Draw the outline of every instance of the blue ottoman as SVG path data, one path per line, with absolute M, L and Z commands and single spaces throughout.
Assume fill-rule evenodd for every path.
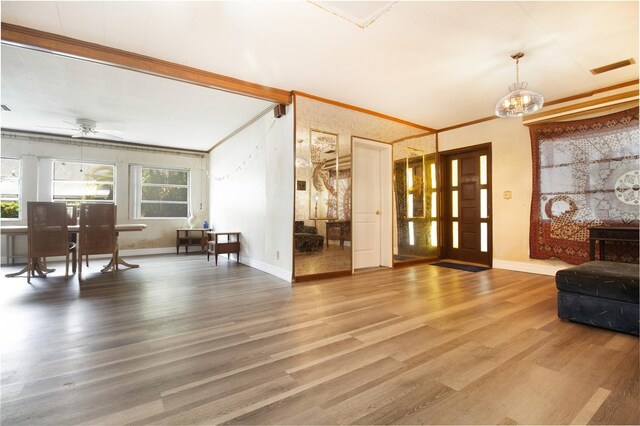
M 639 336 L 639 319 L 640 315 L 639 302 L 639 289 L 640 273 L 639 265 L 604 261 L 594 261 L 556 272 L 556 284 L 558 291 L 558 316 L 562 319 L 596 326 Z

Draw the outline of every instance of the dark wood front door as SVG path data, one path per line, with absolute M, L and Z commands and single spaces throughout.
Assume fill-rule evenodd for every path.
M 442 168 L 443 208 L 443 235 L 441 251 L 441 257 L 451 259 L 488 265 L 492 264 L 491 190 L 491 144 L 487 144 L 463 149 L 440 153 L 440 163 Z

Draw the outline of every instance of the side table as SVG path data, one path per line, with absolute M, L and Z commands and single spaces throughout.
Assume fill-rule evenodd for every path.
M 228 258 L 231 253 L 235 253 L 237 261 L 239 262 L 240 244 L 240 232 L 207 232 L 209 239 L 207 249 L 207 260 L 208 262 L 212 253 L 214 256 L 216 266 L 217 264 L 217 258 L 219 254 L 228 254 Z M 223 236 L 227 236 L 224 241 L 219 238 Z M 232 235 L 236 239 L 232 240 Z
M 202 252 L 206 251 L 207 245 L 207 232 L 212 230 L 209 228 L 176 228 L 176 253 L 179 254 L 180 247 L 185 246 L 185 254 L 188 254 L 188 246 L 200 246 Z
M 599 260 L 605 261 L 605 241 L 613 241 L 634 243 L 637 245 L 640 239 L 640 231 L 638 227 L 618 227 L 598 226 L 589 228 L 589 251 L 590 261 L 594 261 L 596 256 L 596 242 L 599 242 Z

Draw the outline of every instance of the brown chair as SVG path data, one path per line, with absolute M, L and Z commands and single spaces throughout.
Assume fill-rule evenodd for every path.
M 79 221 L 79 235 L 78 254 L 79 280 L 82 280 L 82 255 L 111 254 L 113 263 L 112 274 L 117 268 L 117 253 L 118 247 L 115 229 L 116 211 L 116 206 L 113 204 L 95 203 L 82 203 L 80 206 Z
M 27 209 L 28 233 L 28 253 L 27 280 L 30 284 L 30 277 L 37 271 L 40 276 L 44 275 L 42 268 L 46 266 L 44 258 L 52 256 L 65 256 L 66 262 L 65 278 L 68 278 L 69 262 L 69 257 L 70 249 L 75 249 L 75 245 L 69 246 L 68 235 L 67 215 L 65 204 L 50 202 L 27 202 Z
M 75 275 L 77 267 L 77 233 L 73 232 L 69 234 L 69 244 L 70 250 L 72 257 L 72 271 Z M 78 225 L 78 207 L 75 205 L 66 205 L 68 224 L 68 226 L 73 226 Z
M 67 205 L 68 226 L 78 225 L 78 206 L 74 204 L 75 205 Z M 74 248 L 71 252 L 72 256 L 72 270 L 75 275 L 77 264 L 77 251 L 75 247 L 78 237 L 77 233 L 70 233 L 70 246 L 72 242 L 74 244 Z M 89 267 L 89 257 L 90 256 L 86 255 L 86 266 Z

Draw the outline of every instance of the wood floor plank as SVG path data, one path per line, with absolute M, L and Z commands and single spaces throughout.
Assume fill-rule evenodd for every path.
M 382 270 L 295 285 L 224 258 L 215 267 L 201 254 L 138 257 L 140 268 L 119 271 L 116 275 L 98 273 L 101 263 L 96 260 L 81 287 L 74 276 L 66 280 L 57 271 L 46 279 L 34 278 L 30 287 L 24 278 L 0 278 L 0 320 L 3 324 L 0 387 L 0 422 L 4 425 L 131 424 L 497 424 L 640 424 L 640 347 L 638 338 L 557 319 L 556 290 L 553 277 L 495 269 L 474 273 L 425 265 Z M 17 269 L 2 268 L 3 274 Z

